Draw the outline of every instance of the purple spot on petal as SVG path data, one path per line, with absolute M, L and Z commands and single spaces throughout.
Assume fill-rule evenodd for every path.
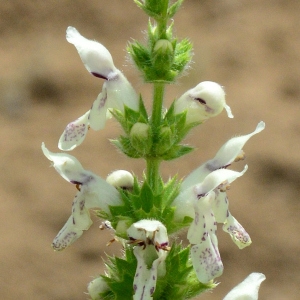
M 194 100 L 198 101 L 200 103 L 205 105 L 206 103 L 206 101 L 200 98 L 194 98 Z
M 107 80 L 109 79 L 104 76 L 95 72 L 91 72 L 92 75 L 98 78 L 104 79 Z
M 150 290 L 150 295 L 153 295 L 155 288 L 153 286 Z
M 83 182 L 76 181 L 71 180 L 70 183 L 74 184 L 78 185 L 76 184 L 81 185 L 82 183 Z

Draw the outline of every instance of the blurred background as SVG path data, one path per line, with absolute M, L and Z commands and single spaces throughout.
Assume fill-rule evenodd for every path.
M 116 66 L 124 72 L 138 92 L 142 92 L 149 108 L 151 99 L 151 86 L 144 84 L 126 56 L 126 42 L 132 38 L 143 40 L 143 33 L 147 25 L 147 18 L 135 5 L 132 0 L 85 0 L 37 1 L 1 0 L 0 7 L 0 133 L 1 138 L 0 181 L 1 212 L 0 223 L 0 298 L 4 300 L 16 299 L 31 300 L 72 300 L 89 299 L 85 293 L 87 283 L 103 270 L 105 254 L 120 254 L 119 245 L 104 246 L 111 238 L 110 233 L 99 230 L 100 220 L 96 219 L 92 227 L 71 247 L 61 253 L 55 253 L 50 246 L 52 240 L 70 215 L 75 188 L 57 174 L 40 150 L 40 145 L 44 141 L 49 150 L 56 152 L 58 139 L 67 124 L 87 111 L 102 88 L 103 81 L 87 74 L 75 48 L 65 40 L 65 29 L 70 25 L 76 27 L 86 38 L 98 40 L 106 46 L 113 55 Z M 249 168 L 245 175 L 233 183 L 229 192 L 230 210 L 251 235 L 253 245 L 240 251 L 221 229 L 218 233 L 221 256 L 225 266 L 224 274 L 218 279 L 219 285 L 214 292 L 203 296 L 198 299 L 222 299 L 229 290 L 253 271 L 263 272 L 267 278 L 260 290 L 260 300 L 299 299 L 300 265 L 299 213 L 300 169 L 300 2 L 296 0 L 186 0 L 183 7 L 175 17 L 175 32 L 179 38 L 189 37 L 194 43 L 194 60 L 188 73 L 175 84 L 167 87 L 167 104 L 203 80 L 215 81 L 226 87 L 227 100 L 236 118 L 228 119 L 225 112 L 192 131 L 186 141 L 198 148 L 195 152 L 177 161 L 163 164 L 162 171 L 165 179 L 177 173 L 182 177 L 213 156 L 222 144 L 232 136 L 252 132 L 260 120 L 266 121 L 266 129 L 251 139 L 244 148 Z M 105 178 L 114 169 L 126 169 L 141 177 L 145 165 L 143 161 L 124 158 L 107 140 L 122 132 L 117 123 L 111 120 L 103 131 L 89 133 L 84 143 L 72 152 L 86 168 Z M 233 167 L 241 171 L 245 161 Z

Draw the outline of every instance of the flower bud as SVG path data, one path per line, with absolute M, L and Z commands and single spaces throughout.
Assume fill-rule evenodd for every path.
M 169 41 L 165 39 L 161 39 L 156 42 L 154 47 L 153 50 L 152 58 L 153 66 L 155 70 L 155 72 L 158 76 L 162 76 L 162 79 L 164 79 L 165 75 L 169 72 L 173 62 L 174 54 L 173 46 L 170 41 Z
M 139 153 L 146 154 L 148 153 L 152 146 L 152 141 L 150 133 L 150 127 L 148 124 L 137 122 L 132 127 L 130 133 L 130 140 L 132 145 Z
M 192 89 L 189 90 L 178 99 L 175 102 L 174 108 L 175 110 L 175 114 L 179 114 L 186 110 L 187 112 L 186 124 L 195 123 L 202 123 L 211 117 L 217 116 L 225 108 L 227 112 L 228 118 L 233 118 L 230 108 L 225 101 L 225 93 L 222 87 L 218 84 L 214 82 L 206 81 L 202 82 Z
M 116 170 L 107 176 L 106 181 L 113 186 L 117 188 L 120 188 L 124 190 L 129 190 L 133 188 L 134 179 L 131 173 L 125 170 Z
M 98 277 L 89 283 L 88 288 L 88 292 L 92 300 L 99 300 L 103 299 L 99 294 L 110 290 L 107 284 L 103 278 L 102 277 Z
M 168 150 L 170 149 L 173 144 L 173 134 L 171 129 L 169 128 L 171 127 L 164 127 L 160 130 L 159 137 L 159 142 L 157 146 L 157 153 L 159 154 L 163 154 Z

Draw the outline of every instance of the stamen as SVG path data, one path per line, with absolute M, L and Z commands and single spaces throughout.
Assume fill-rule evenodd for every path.
M 234 162 L 237 162 L 241 160 L 244 160 L 246 156 L 245 157 L 245 152 L 242 150 L 241 150 L 237 157 L 234 159 Z

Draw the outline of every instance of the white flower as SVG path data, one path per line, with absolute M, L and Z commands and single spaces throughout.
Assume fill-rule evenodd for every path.
M 264 274 L 260 273 L 251 273 L 247 278 L 235 287 L 227 294 L 223 300 L 257 300 L 258 298 L 258 292 L 260 285 L 266 278 Z
M 136 245 L 134 249 L 134 254 L 137 260 L 137 267 L 133 285 L 134 293 L 133 300 L 151 300 L 156 287 L 157 276 L 165 274 L 165 267 L 164 262 L 168 253 L 164 250 L 168 250 L 168 239 L 166 227 L 161 222 L 154 220 L 141 220 L 131 225 L 127 232 L 131 244 Z
M 63 153 L 53 153 L 48 150 L 43 143 L 42 146 L 42 150 L 45 156 L 52 162 L 55 169 L 63 178 L 71 183 L 76 185 L 78 192 L 73 200 L 71 216 L 55 238 L 52 245 L 55 250 L 62 250 L 69 246 L 81 236 L 84 230 L 88 230 L 92 223 L 90 216 L 89 209 L 96 208 L 103 210 L 108 214 L 110 214 L 109 206 L 114 206 L 122 204 L 122 203 L 118 190 L 104 180 L 93 173 L 84 169 L 78 160 L 73 156 Z
M 216 196 L 223 189 L 225 185 L 229 184 L 246 172 L 247 168 L 246 165 L 243 171 L 239 172 L 223 169 L 216 170 L 208 175 L 201 183 L 189 188 L 183 192 L 174 200 L 173 205 L 176 207 L 175 218 L 186 216 L 192 217 L 193 221 L 188 231 L 187 238 L 192 245 L 191 250 L 191 256 L 193 265 L 199 281 L 203 283 L 207 283 L 211 280 L 221 275 L 223 271 L 223 267 L 218 248 L 218 243 L 216 233 L 218 220 L 215 216 L 217 213 L 219 219 L 222 215 L 222 222 L 225 222 L 226 218 L 229 214 L 228 205 L 221 205 L 215 204 L 218 200 Z
M 202 165 L 185 178 L 182 183 L 180 192 L 172 204 L 176 208 L 175 215 L 175 220 L 182 221 L 185 216 L 194 218 L 188 232 L 188 239 L 192 245 L 191 250 L 192 261 L 198 278 L 201 282 L 206 283 L 222 274 L 223 267 L 218 248 L 218 241 L 215 233 L 217 229 L 217 223 L 223 223 L 223 230 L 229 234 L 236 245 L 241 249 L 251 244 L 251 238 L 242 226 L 231 214 L 229 210 L 229 204 L 226 192 L 230 183 L 244 174 L 247 169 L 247 165 L 242 172 L 238 172 L 225 169 L 235 161 L 243 158 L 241 154 L 242 148 L 249 139 L 251 137 L 264 129 L 265 124 L 261 121 L 252 133 L 239 137 L 235 137 L 226 142 L 217 153 L 215 157 Z
M 189 90 L 176 100 L 174 106 L 175 114 L 179 114 L 186 110 L 187 111 L 186 122 L 188 124 L 196 122 L 203 122 L 210 118 L 219 115 L 224 107 L 226 111 L 229 118 L 233 118 L 230 107 L 226 104 L 225 99 L 225 93 L 222 87 L 218 84 L 214 82 L 209 81 L 205 81 L 200 83 L 194 88 Z
M 134 110 L 138 111 L 138 96 L 131 85 L 122 73 L 122 72 L 115 67 L 111 56 L 108 50 L 100 43 L 86 39 L 73 27 L 68 27 L 67 32 L 67 40 L 75 46 L 85 66 L 90 73 L 99 78 L 102 78 L 106 80 L 103 85 L 102 91 L 94 102 L 90 110 L 78 119 L 68 124 L 60 138 L 58 145 L 59 149 L 68 151 L 73 149 L 82 143 L 86 135 L 88 128 L 92 128 L 94 130 L 104 129 L 109 109 L 117 109 L 124 112 L 124 105 Z

